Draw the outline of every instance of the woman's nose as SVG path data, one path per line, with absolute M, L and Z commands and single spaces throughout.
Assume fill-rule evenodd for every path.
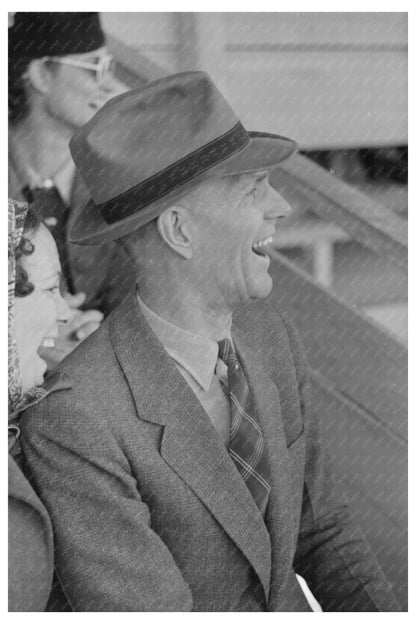
M 71 322 L 73 319 L 73 314 L 71 309 L 63 297 L 59 294 L 58 313 L 58 322 L 65 324 Z
M 124 92 L 128 90 L 128 87 L 111 73 L 108 73 L 104 78 L 100 86 L 101 87 L 101 91 L 105 93 L 108 98 L 117 96 Z

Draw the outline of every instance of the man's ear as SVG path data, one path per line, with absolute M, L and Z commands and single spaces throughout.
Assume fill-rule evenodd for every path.
M 167 245 L 174 251 L 184 258 L 190 260 L 193 256 L 194 252 L 190 235 L 189 219 L 189 215 L 187 210 L 181 206 L 175 205 L 165 210 L 157 219 L 157 228 L 160 235 Z
M 26 73 L 29 82 L 33 89 L 39 93 L 47 93 L 51 80 L 51 74 L 45 63 L 42 59 L 35 59 L 30 62 L 27 68 Z

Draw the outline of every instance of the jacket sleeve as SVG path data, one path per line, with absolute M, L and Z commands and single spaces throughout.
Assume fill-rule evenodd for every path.
M 360 530 L 352 523 L 345 499 L 339 492 L 329 457 L 324 444 L 318 420 L 314 415 L 311 405 L 311 390 L 308 377 L 308 370 L 304 348 L 296 331 L 288 320 L 284 319 L 296 368 L 304 427 L 306 449 L 303 500 L 300 530 L 294 564 L 295 571 L 306 580 L 312 592 L 324 611 L 401 611 L 382 572 Z
M 128 461 L 115 434 L 96 417 L 93 424 L 77 403 L 73 391 L 60 391 L 51 395 L 26 414 L 22 428 L 22 444 L 27 464 L 35 487 L 50 514 L 55 534 L 57 575 L 74 611 L 112 611 L 116 612 L 167 611 L 192 611 L 192 593 L 168 549 L 151 527 L 151 519 L 148 506 L 141 499 L 136 481 L 131 473 Z

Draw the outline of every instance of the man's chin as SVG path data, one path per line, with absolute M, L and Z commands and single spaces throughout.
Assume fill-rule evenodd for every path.
M 248 290 L 245 300 L 246 303 L 252 303 L 267 298 L 271 294 L 273 286 L 272 278 L 268 276 L 269 279 L 263 279 L 261 283 L 258 283 Z

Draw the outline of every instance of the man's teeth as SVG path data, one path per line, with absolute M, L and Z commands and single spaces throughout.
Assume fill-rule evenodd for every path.
M 270 236 L 262 240 L 258 241 L 253 244 L 253 248 L 256 249 L 260 249 L 272 243 L 274 237 Z
M 55 340 L 52 338 L 44 338 L 42 341 L 41 346 L 45 348 L 53 348 L 55 345 Z

